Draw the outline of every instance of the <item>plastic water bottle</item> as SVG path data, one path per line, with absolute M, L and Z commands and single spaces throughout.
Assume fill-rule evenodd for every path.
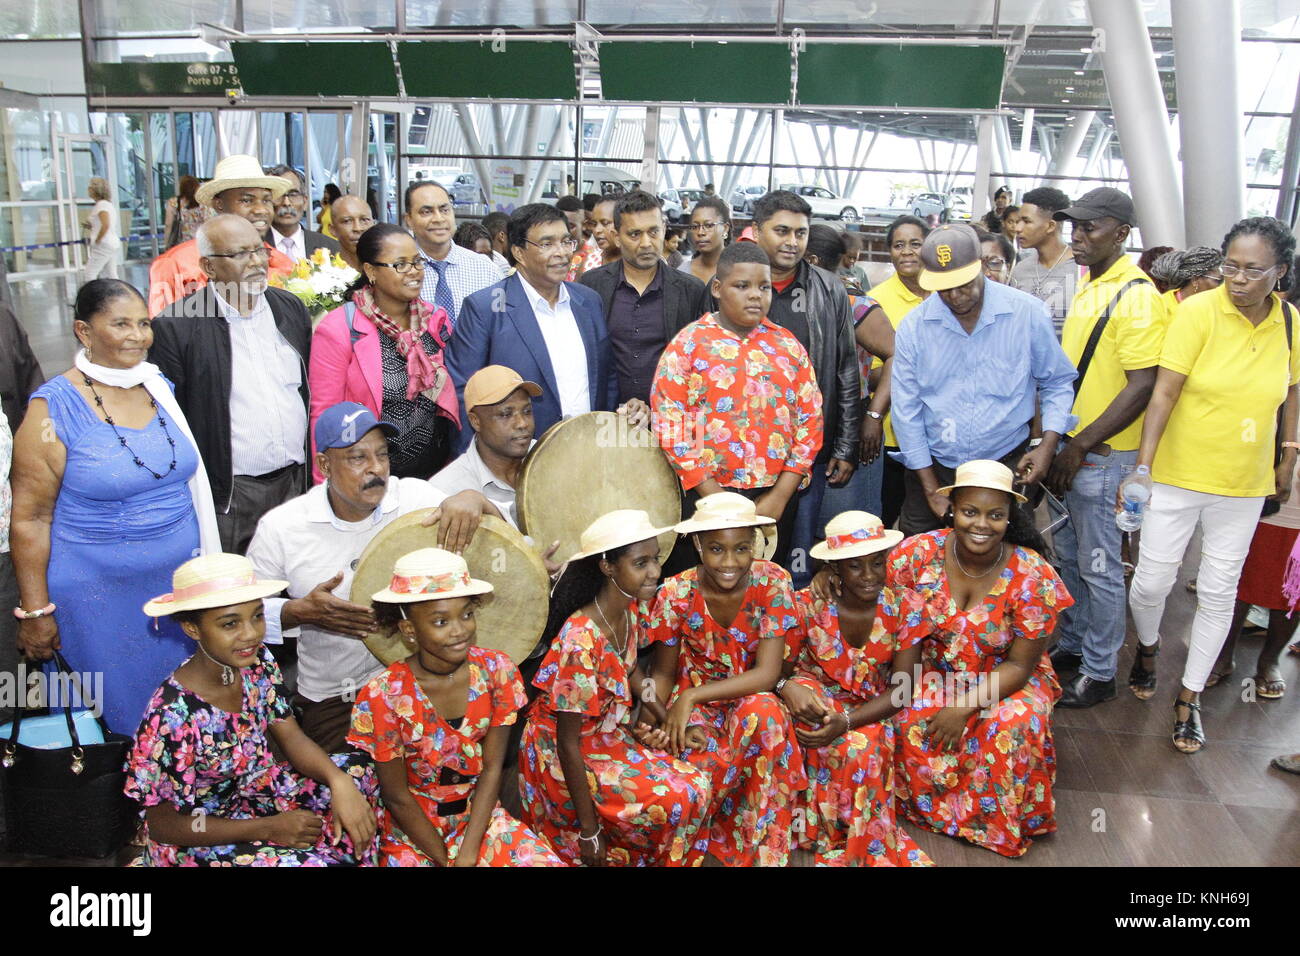
M 1151 497 L 1152 483 L 1149 466 L 1139 465 L 1121 487 L 1122 510 L 1116 514 L 1116 524 L 1123 532 L 1132 532 L 1138 530 L 1142 524 L 1145 508 Z

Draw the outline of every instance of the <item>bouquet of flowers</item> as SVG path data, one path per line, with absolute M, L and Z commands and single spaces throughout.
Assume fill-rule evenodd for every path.
M 319 248 L 307 259 L 298 261 L 294 269 L 288 276 L 272 283 L 295 295 L 312 314 L 313 328 L 325 314 L 343 304 L 345 291 L 359 275 L 337 254 L 331 257 L 326 249 Z

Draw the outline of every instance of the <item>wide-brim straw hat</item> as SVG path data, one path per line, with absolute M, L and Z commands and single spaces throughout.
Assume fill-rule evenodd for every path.
M 902 532 L 885 528 L 880 518 L 864 511 L 846 511 L 834 517 L 826 526 L 826 539 L 810 548 L 810 555 L 818 560 L 833 561 L 862 556 L 891 549 L 904 538 Z
M 777 548 L 777 536 L 775 519 L 757 514 L 755 503 L 743 495 L 733 492 L 720 492 L 699 498 L 692 517 L 674 526 L 672 530 L 687 535 L 701 532 L 749 527 L 759 529 L 763 540 L 760 556 L 762 560 L 769 560 Z
M 488 582 L 471 578 L 467 564 L 461 556 L 438 548 L 423 548 L 406 554 L 396 560 L 389 586 L 371 596 L 374 601 L 388 603 L 411 603 L 451 599 L 460 597 L 483 596 L 485 602 L 491 600 L 493 586 Z
M 288 587 L 288 581 L 258 579 L 252 562 L 244 556 L 224 553 L 196 557 L 179 566 L 173 573 L 172 592 L 155 597 L 143 606 L 144 613 L 153 618 L 186 611 L 225 607 L 277 595 Z
M 292 188 L 284 178 L 265 174 L 260 164 L 254 156 L 235 154 L 218 161 L 214 175 L 209 181 L 199 186 L 195 192 L 195 200 L 203 205 L 210 205 L 211 199 L 225 190 L 244 187 L 263 188 L 271 190 L 273 202 L 277 202 Z
M 570 562 L 581 560 L 621 547 L 652 539 L 657 539 L 660 535 L 674 530 L 672 526 L 655 528 L 652 524 L 646 511 L 633 509 L 624 509 L 610 512 L 596 519 L 582 533 L 579 540 L 580 551 L 569 558 Z
M 938 493 L 949 497 L 955 489 L 966 487 L 976 487 L 1002 491 L 1012 496 L 1021 503 L 1028 501 L 1025 496 L 1015 491 L 1013 487 L 1014 475 L 1010 468 L 998 461 L 990 460 L 972 460 L 959 466 L 956 470 L 953 484 L 937 489 Z

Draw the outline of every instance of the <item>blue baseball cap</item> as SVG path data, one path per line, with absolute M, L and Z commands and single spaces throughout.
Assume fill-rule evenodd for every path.
M 335 404 L 324 411 L 317 420 L 314 433 L 317 451 L 322 452 L 331 448 L 343 448 L 352 446 L 374 427 L 384 428 L 387 437 L 395 437 L 400 430 L 392 423 L 378 419 L 368 408 L 358 403 L 345 401 Z

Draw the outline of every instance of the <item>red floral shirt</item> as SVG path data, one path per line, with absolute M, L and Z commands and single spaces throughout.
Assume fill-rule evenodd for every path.
M 725 487 L 744 489 L 771 487 L 785 470 L 808 476 L 824 438 L 821 394 L 805 350 L 793 335 L 765 318 L 744 340 L 723 328 L 710 313 L 681 331 L 667 346 L 659 362 L 651 392 L 652 425 L 661 446 L 688 491 L 711 477 Z

